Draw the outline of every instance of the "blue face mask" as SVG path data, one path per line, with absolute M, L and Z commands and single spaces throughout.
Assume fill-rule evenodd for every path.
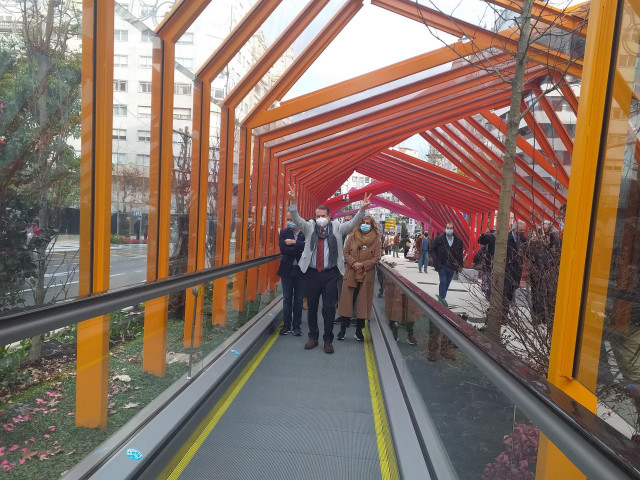
M 446 235 L 450 235 L 449 236 L 453 234 L 453 230 L 451 229 L 446 229 L 445 231 Z
M 295 229 L 297 225 L 296 224 L 295 222 L 290 221 L 288 222 L 287 223 L 287 227 L 291 229 Z
M 368 233 L 371 229 L 371 226 L 367 224 L 361 224 L 360 226 L 360 230 L 364 233 Z

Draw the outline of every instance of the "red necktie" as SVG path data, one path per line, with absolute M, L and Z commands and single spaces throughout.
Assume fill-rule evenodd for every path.
M 324 245 L 325 239 L 323 238 L 319 238 L 318 241 L 317 245 L 316 258 L 316 267 L 317 271 L 321 272 L 324 268 Z M 322 229 L 322 233 L 324 236 L 324 229 Z

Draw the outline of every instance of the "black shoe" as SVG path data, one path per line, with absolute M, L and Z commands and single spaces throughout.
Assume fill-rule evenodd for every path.
M 301 329 L 299 328 L 295 328 L 293 331 L 293 335 L 298 337 L 301 336 Z
M 357 328 L 355 333 L 354 338 L 358 341 L 363 341 L 364 339 L 364 337 L 361 328 Z
M 337 340 L 344 340 L 346 333 L 346 329 L 342 328 L 341 328 L 337 335 Z
M 283 325 L 280 330 L 279 334 L 282 335 L 286 335 L 289 333 L 290 329 L 290 327 L 286 325 Z

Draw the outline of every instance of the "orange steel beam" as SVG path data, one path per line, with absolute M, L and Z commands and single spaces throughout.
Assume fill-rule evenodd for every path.
M 471 207 L 490 207 L 498 203 L 495 199 L 480 197 L 473 195 L 466 195 L 462 197 L 455 196 L 451 199 L 451 192 L 455 190 L 455 186 L 439 185 L 433 183 L 430 178 L 412 178 L 411 174 L 404 171 L 395 164 L 394 161 L 388 158 L 376 156 L 370 163 L 377 166 L 378 171 L 383 172 L 388 175 L 392 175 L 399 178 L 401 188 L 412 191 L 416 193 L 421 193 L 427 190 L 433 195 L 443 198 L 450 197 L 449 203 L 461 209 L 465 210 Z
M 477 48 L 469 42 L 457 42 L 457 43 L 426 53 L 350 79 L 283 102 L 278 107 L 259 112 L 248 125 L 253 128 L 280 120 L 350 96 L 388 83 L 453 61 L 460 58 L 477 52 Z M 482 40 L 477 43 L 484 48 L 490 48 L 491 42 Z
M 293 86 L 327 47 L 351 20 L 363 5 L 363 0 L 349 0 L 334 16 L 323 29 L 310 43 L 285 72 L 252 109 L 242 121 L 243 124 L 250 124 L 253 117 L 259 111 L 268 109 L 276 100 L 280 100 Z
M 147 254 L 147 282 L 167 278 L 169 273 L 169 245 L 171 194 L 171 173 L 173 166 L 173 112 L 175 45 L 158 37 L 154 41 L 152 58 L 153 62 L 152 76 L 150 174 L 149 179 L 150 188 L 149 199 L 148 243 Z M 143 345 L 143 371 L 158 376 L 164 376 L 166 371 L 166 353 L 168 310 L 168 297 L 164 296 L 145 302 Z
M 577 15 L 571 13 L 569 9 L 563 10 L 541 2 L 533 2 L 532 17 L 544 23 L 563 30 L 574 33 L 586 38 L 587 24 L 587 20 Z M 522 10 L 523 0 L 484 0 L 484 1 L 515 12 L 520 13 Z
M 95 292 L 103 292 L 109 289 L 110 260 L 111 164 L 112 140 L 111 136 L 113 119 L 113 53 L 114 3 L 96 0 L 83 0 L 81 86 L 81 146 L 80 207 L 79 296 L 86 296 Z M 107 401 L 109 374 L 109 314 L 77 323 L 77 345 L 75 426 L 105 429 L 107 425 Z
M 460 132 L 481 151 L 490 158 L 491 158 L 498 168 L 502 168 L 503 161 L 502 158 L 486 145 L 475 135 L 466 128 L 459 122 L 453 122 L 452 125 L 454 127 Z M 552 210 L 556 209 L 555 205 L 550 202 L 544 195 L 544 194 L 529 182 L 520 174 L 516 171 L 514 175 L 518 183 L 523 189 L 527 189 L 533 196 L 535 200 L 540 202 Z M 516 164 L 518 164 L 518 160 L 516 160 Z
M 328 4 L 329 0 L 310 0 L 298 15 L 272 44 L 254 65 L 250 69 L 247 73 L 229 93 L 223 102 L 229 106 L 237 106 L 264 76 L 272 66 L 322 10 Z
M 163 18 L 161 22 L 156 28 L 155 32 L 157 36 L 168 42 L 173 43 L 177 42 L 182 35 L 207 6 L 211 0 L 180 0 L 174 6 L 167 15 Z
M 471 95 L 458 96 L 458 103 L 454 106 L 449 107 L 446 102 L 408 112 L 394 119 L 389 119 L 385 122 L 374 122 L 370 125 L 355 132 L 351 132 L 343 137 L 343 143 L 333 141 L 317 146 L 322 149 L 322 153 L 313 155 L 304 161 L 312 162 L 326 159 L 354 148 L 359 148 L 365 145 L 371 145 L 371 138 L 379 139 L 381 144 L 388 141 L 388 145 L 394 144 L 392 140 L 400 136 L 406 137 L 423 130 L 464 117 L 487 108 L 495 108 L 509 102 L 509 92 L 503 92 L 497 95 L 492 92 L 480 94 L 474 91 Z M 337 145 L 331 148 L 327 145 L 332 143 Z M 355 141 L 350 138 L 357 138 Z
M 247 260 L 248 256 L 248 239 L 249 193 L 251 170 L 251 163 L 249 157 L 249 152 L 251 148 L 251 142 L 250 133 L 245 126 L 240 126 L 240 133 L 238 179 L 238 184 L 237 188 L 238 192 L 235 223 L 236 227 L 236 235 L 235 258 L 236 262 Z M 233 288 L 232 307 L 238 311 L 243 311 L 246 294 L 245 288 L 247 276 L 245 271 L 234 274 Z
M 475 25 L 451 17 L 441 12 L 409 0 L 372 0 L 373 4 L 450 34 L 459 38 L 466 37 L 472 39 L 476 43 L 482 40 L 491 40 L 491 47 L 501 49 L 516 54 L 518 46 L 518 31 L 516 27 L 495 33 Z M 548 66 L 553 70 L 561 70 L 578 77 L 582 75 L 582 62 L 570 58 L 564 54 L 542 45 L 538 46 L 534 43 L 529 45 L 526 55 L 532 60 Z M 554 64 L 549 65 L 550 61 Z
M 498 180 L 490 175 L 467 159 L 472 165 L 467 165 L 464 160 L 465 156 L 454 146 L 452 142 L 435 129 L 428 133 L 424 131 L 422 136 L 432 145 L 437 149 L 450 161 L 458 168 L 459 168 L 466 174 L 480 181 L 486 182 L 492 186 L 494 203 L 488 208 L 497 208 L 498 193 L 500 188 Z M 521 212 L 526 212 L 531 210 L 518 199 L 515 200 L 518 205 Z M 431 135 L 436 138 L 431 138 Z
M 259 0 L 245 16 L 235 27 L 214 53 L 208 58 L 200 69 L 196 72 L 196 76 L 200 78 L 205 82 L 212 82 L 232 59 L 236 54 L 250 39 L 257 30 L 271 14 L 278 7 L 282 0 Z
M 441 99 L 452 97 L 463 92 L 468 93 L 475 90 L 486 89 L 497 87 L 507 92 L 508 86 L 486 71 L 474 75 L 470 75 L 447 82 L 435 85 L 431 88 L 423 90 L 420 94 L 391 106 L 352 119 L 345 122 L 337 123 L 325 128 L 315 130 L 305 135 L 297 136 L 290 140 L 274 145 L 274 151 L 278 152 L 302 144 L 340 133 L 357 126 L 375 120 L 386 120 L 391 114 L 404 114 L 408 108 L 418 105 L 424 106 Z M 315 120 L 319 122 L 324 120 L 324 116 L 320 115 Z M 534 69 L 535 72 L 541 69 Z M 428 98 L 428 103 L 424 100 Z
M 548 173 L 555 178 L 556 174 L 556 171 L 553 165 L 551 165 L 547 158 L 534 149 L 532 145 L 527 142 L 520 134 L 517 139 L 517 146 L 527 155 L 531 158 Z M 486 119 L 497 129 L 504 134 L 506 134 L 506 123 L 499 117 L 492 112 L 488 111 L 485 111 L 480 113 Z M 561 170 L 559 170 L 560 176 L 558 179 L 562 185 L 566 188 L 568 187 L 568 177 L 566 174 L 566 170 L 563 175 Z
M 256 233 L 258 226 L 258 221 L 257 221 L 259 210 L 257 203 L 257 190 L 259 163 L 256 158 L 256 152 L 259 150 L 260 140 L 258 136 L 253 136 L 253 150 L 250 155 L 251 163 L 251 175 L 249 205 L 249 215 L 247 222 L 249 228 L 248 243 L 248 258 L 256 258 Z M 257 300 L 258 272 L 258 268 L 252 268 L 247 273 L 246 300 L 251 301 Z
M 566 203 L 566 198 L 557 191 L 554 186 L 549 183 L 549 181 L 536 172 L 521 155 L 516 155 L 516 165 L 529 175 L 549 193 L 553 195 L 564 203 Z M 505 150 L 504 144 L 494 135 L 490 132 L 473 117 L 469 117 L 464 119 L 485 138 L 497 147 L 499 151 L 503 154 Z
M 211 84 L 202 82 L 197 78 L 194 84 L 191 173 L 190 182 L 189 209 L 189 239 L 187 265 L 187 272 L 194 272 L 206 268 L 206 237 L 207 197 L 209 166 L 209 153 L 202 150 L 202 134 L 208 135 L 210 127 L 210 117 L 203 118 L 201 114 L 201 100 L 210 96 Z M 183 333 L 183 347 L 189 348 L 193 337 L 193 347 L 200 348 L 202 339 L 202 312 L 204 301 L 204 295 L 193 296 L 192 289 L 186 289 L 185 294 L 185 319 Z M 192 338 L 192 327 L 195 308 L 195 330 Z M 204 288 L 204 284 L 198 287 Z
M 441 119 L 443 115 L 452 115 L 452 112 L 459 114 L 460 110 L 463 109 L 469 110 L 472 106 L 475 112 L 482 110 L 482 108 L 477 106 L 481 102 L 476 97 L 482 94 L 489 96 L 493 95 L 492 90 L 487 93 L 484 89 L 477 92 L 472 92 L 463 97 L 459 95 L 455 100 L 456 108 L 447 110 L 444 104 L 433 106 L 432 109 L 441 115 L 438 117 L 431 117 Z M 421 116 L 420 111 L 424 111 L 425 107 L 423 102 L 419 99 L 412 102 L 422 106 L 412 110 L 406 110 L 400 115 L 395 123 L 404 122 L 411 125 Z M 339 146 L 342 143 L 347 141 L 347 136 L 343 136 L 336 139 L 331 139 L 327 142 L 323 143 L 319 143 L 313 148 L 307 148 L 308 152 L 322 148 L 326 150 L 328 145 L 334 144 Z M 365 129 L 360 130 L 357 132 L 369 131 L 375 136 L 380 136 L 381 129 L 372 124 Z M 537 75 L 540 75 L 541 70 L 535 69 L 527 74 L 527 80 L 535 79 Z M 502 102 L 508 92 L 504 91 L 500 100 L 495 100 L 491 106 L 495 107 L 495 101 Z M 381 126 L 390 124 L 391 120 L 388 118 L 383 122 L 378 122 Z M 283 161 L 293 157 L 293 154 L 288 154 L 283 156 Z M 418 128 L 413 131 L 406 131 L 409 135 L 421 130 Z M 442 121 L 442 123 L 446 123 L 456 119 L 447 117 L 447 122 Z M 466 103 L 476 98 L 475 102 L 471 104 Z M 296 151 L 296 156 L 301 156 L 300 151 Z M 348 136 L 353 136 L 355 132 L 349 132 Z M 426 129 L 428 124 L 423 125 Z M 339 142 L 340 138 L 343 142 Z
M 551 122 L 556 133 L 569 153 L 573 154 L 573 141 L 569 133 L 564 125 L 560 120 L 555 110 L 546 96 L 543 95 L 539 87 L 538 88 L 534 87 L 533 90 L 534 95 L 540 99 L 540 103 L 546 115 Z
M 578 99 L 572 89 L 570 85 L 565 80 L 561 81 L 555 81 L 560 85 L 560 89 L 562 93 L 564 98 L 568 102 L 575 115 L 578 110 Z M 560 76 L 559 74 L 556 75 Z
M 265 142 L 279 137 L 283 137 L 308 128 L 314 127 L 320 123 L 327 122 L 360 112 L 380 104 L 435 86 L 442 85 L 448 82 L 459 81 L 463 77 L 474 74 L 478 76 L 477 67 L 467 64 L 463 64 L 457 67 L 447 71 L 382 93 L 371 98 L 365 99 L 337 108 L 322 113 L 278 128 L 273 128 L 264 134 Z M 498 66 L 510 59 L 510 55 L 502 54 L 493 58 L 494 64 Z
M 441 130 L 449 136 L 447 145 L 451 148 L 455 148 L 454 142 L 465 150 L 470 157 L 466 157 L 466 159 L 471 165 L 475 166 L 477 171 L 482 172 L 488 171 L 492 174 L 487 178 L 493 186 L 497 193 L 500 189 L 501 172 L 490 162 L 477 153 L 470 145 L 449 128 L 442 125 Z M 526 196 L 523 194 L 521 189 L 516 182 L 514 185 L 514 193 L 518 195 L 515 200 L 520 206 L 522 212 L 531 212 L 532 216 L 534 213 L 534 203 Z M 459 158 L 465 158 L 465 154 L 457 149 L 455 151 Z M 544 218 L 543 212 L 538 214 L 539 218 Z M 478 164 L 481 168 L 477 168 Z
M 218 206 L 225 205 L 223 216 L 219 207 L 218 216 L 216 250 L 217 265 L 225 264 L 230 261 L 229 255 L 231 234 L 231 215 L 235 134 L 235 108 L 294 41 L 320 12 L 329 0 L 316 0 L 308 3 L 298 16 L 291 22 L 289 26 L 263 55 L 229 94 L 222 104 L 222 116 L 221 145 L 226 146 L 220 150 L 221 157 L 220 168 L 224 182 L 218 182 Z M 223 312 L 222 305 L 224 305 L 222 288 L 214 294 L 217 306 L 216 323 L 221 323 L 223 314 L 226 318 L 226 311 Z M 216 282 L 221 287 L 223 282 Z M 237 280 L 242 280 L 236 275 Z

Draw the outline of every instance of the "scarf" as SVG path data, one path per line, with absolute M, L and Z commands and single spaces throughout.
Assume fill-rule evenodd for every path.
M 357 247 L 356 261 L 361 262 L 370 258 L 368 250 L 370 249 L 375 242 L 379 240 L 379 238 L 373 230 L 366 233 L 364 233 L 358 228 L 352 232 L 353 239 Z M 355 280 L 359 283 L 363 282 L 367 271 L 356 271 Z
M 338 250 L 337 238 L 333 234 L 333 226 L 331 220 L 325 228 L 325 234 L 322 236 L 322 230 L 316 223 L 311 238 L 311 252 L 316 251 L 319 238 L 325 239 L 325 248 L 329 248 L 329 263 L 326 267 L 326 269 L 332 268 L 337 266 Z

